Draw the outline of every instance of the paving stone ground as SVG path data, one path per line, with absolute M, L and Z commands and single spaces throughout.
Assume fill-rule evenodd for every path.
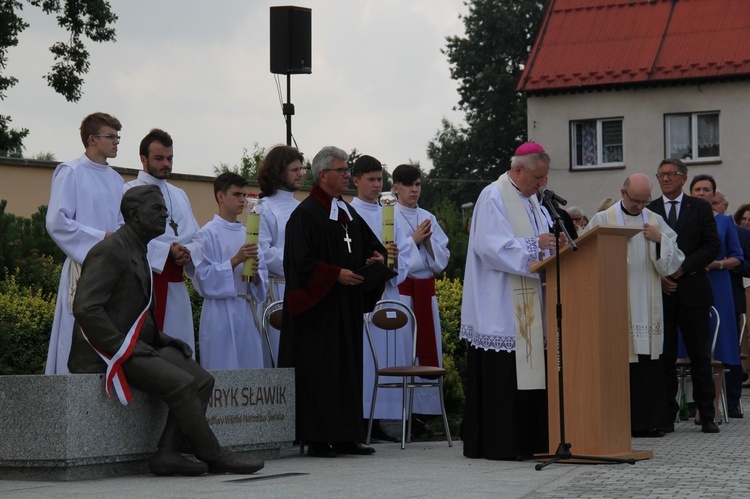
M 403 452 L 398 444 L 375 444 L 376 454 L 368 457 L 353 456 L 328 459 L 300 456 L 297 449 L 285 449 L 279 459 L 267 461 L 264 470 L 246 477 L 230 475 L 206 476 L 192 478 L 140 475 L 109 479 L 68 482 L 48 482 L 0 480 L 0 497 L 5 498 L 158 498 L 173 497 L 196 498 L 225 498 L 246 497 L 269 498 L 364 498 L 377 497 L 422 498 L 474 498 L 484 497 L 507 498 L 750 498 L 750 390 L 746 389 L 742 397 L 748 413 L 748 419 L 736 419 L 720 426 L 721 434 L 703 434 L 692 421 L 676 424 L 676 432 L 659 439 L 633 439 L 633 449 L 653 449 L 654 458 L 634 464 L 599 465 L 557 464 L 536 472 L 533 462 L 504 462 L 466 459 L 462 455 L 462 442 L 456 441 L 451 449 L 446 442 L 411 443 Z

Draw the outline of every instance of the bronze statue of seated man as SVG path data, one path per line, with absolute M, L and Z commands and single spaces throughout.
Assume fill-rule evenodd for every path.
M 263 468 L 265 462 L 222 449 L 206 420 L 205 413 L 214 384 L 214 378 L 191 358 L 192 352 L 187 344 L 158 330 L 154 317 L 154 305 L 151 293 L 151 272 L 146 255 L 148 241 L 164 232 L 168 214 L 162 194 L 156 185 L 133 187 L 122 196 L 121 209 L 125 225 L 92 248 L 84 260 L 73 306 L 76 321 L 68 364 L 71 373 L 107 372 L 106 387 L 113 385 L 122 403 L 129 401 L 129 386 L 158 397 L 169 406 L 168 418 L 155 453 L 149 464 L 150 471 L 157 475 L 199 475 L 205 473 L 252 473 Z M 199 462 L 184 457 L 180 452 L 187 444 Z

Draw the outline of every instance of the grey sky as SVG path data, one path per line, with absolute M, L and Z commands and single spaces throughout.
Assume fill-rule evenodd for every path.
M 81 156 L 83 149 L 77 130 L 82 118 L 93 111 L 105 111 L 118 117 L 123 124 L 120 152 L 112 164 L 139 169 L 138 143 L 151 127 L 165 128 L 175 139 L 175 172 L 210 175 L 218 163 L 238 164 L 243 148 L 252 149 L 254 141 L 266 148 L 285 141 L 285 126 L 274 77 L 269 71 L 269 7 L 283 2 L 236 0 L 109 0 L 118 17 L 116 43 L 86 44 L 91 54 L 91 71 L 85 76 L 84 97 L 77 103 L 69 103 L 47 86 L 44 77 L 54 60 L 47 47 L 66 38 L 54 18 L 25 3 L 22 16 L 31 26 L 21 34 L 18 46 L 11 49 L 5 74 L 17 77 L 20 83 L 8 91 L 0 112 L 13 118 L 13 128 L 29 127 L 25 156 L 51 151 L 61 161 Z M 292 100 L 297 112 L 293 119 L 293 133 L 302 152 L 310 159 L 322 146 L 333 145 L 375 156 L 391 168 L 410 159 L 430 168 L 425 146 L 438 130 L 443 117 L 460 123 L 462 114 L 452 110 L 459 98 L 443 50 L 446 36 L 462 34 L 463 26 L 458 15 L 467 11 L 461 0 L 309 0 L 293 4 L 312 9 L 313 39 L 312 75 L 292 75 Z M 286 96 L 286 77 L 279 74 L 284 100 Z

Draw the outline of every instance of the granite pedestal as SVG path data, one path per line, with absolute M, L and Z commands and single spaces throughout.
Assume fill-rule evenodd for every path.
M 73 480 L 147 472 L 147 461 L 153 453 L 164 425 L 167 412 L 166 405 L 155 398 L 134 390 L 131 404 L 123 407 L 116 399 L 110 399 L 104 391 L 103 374 L 73 374 L 46 376 L 0 376 L 0 478 L 55 480 Z M 248 451 L 260 458 L 276 458 L 280 449 L 292 445 L 295 434 L 295 390 L 293 369 L 260 369 L 256 370 L 213 371 L 216 382 L 207 413 L 207 418 L 221 445 L 233 450 Z

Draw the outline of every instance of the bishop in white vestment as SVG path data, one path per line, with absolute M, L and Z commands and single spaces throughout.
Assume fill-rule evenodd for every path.
M 464 281 L 461 321 L 461 337 L 469 342 L 467 361 L 466 411 L 464 419 L 464 456 L 472 458 L 501 459 L 527 458 L 533 454 L 548 451 L 547 409 L 545 384 L 544 317 L 542 290 L 539 275 L 530 273 L 530 264 L 548 257 L 555 248 L 555 239 L 537 201 L 538 190 L 547 183 L 551 160 L 539 144 L 527 143 L 518 148 L 512 160 L 510 170 L 484 189 L 476 202 L 472 220 Z

